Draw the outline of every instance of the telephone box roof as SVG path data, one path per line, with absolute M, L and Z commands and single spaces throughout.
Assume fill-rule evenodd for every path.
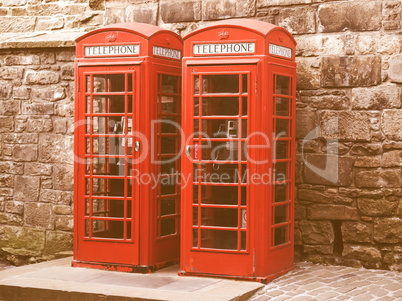
M 101 28 L 94 30 L 83 35 L 76 39 L 76 43 L 87 37 L 100 32 L 109 31 L 124 31 L 132 33 L 141 36 L 146 39 L 148 39 L 157 34 L 162 32 L 172 34 L 178 36 L 177 34 L 173 32 L 159 27 L 154 25 L 142 23 L 131 22 L 129 23 L 119 23 L 107 25 Z
M 203 31 L 223 26 L 228 27 L 242 28 L 246 30 L 252 31 L 264 37 L 265 37 L 271 32 L 276 30 L 280 30 L 286 33 L 290 38 L 291 36 L 292 41 L 296 44 L 296 42 L 292 35 L 285 29 L 276 25 L 269 23 L 257 20 L 251 19 L 230 19 L 214 22 L 207 26 L 198 29 L 189 33 L 183 37 L 184 40 Z

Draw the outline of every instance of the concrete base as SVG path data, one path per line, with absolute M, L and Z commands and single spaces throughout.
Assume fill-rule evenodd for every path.
M 198 277 L 181 277 L 177 275 L 178 267 L 177 265 L 163 269 L 151 274 L 137 274 L 78 268 L 71 267 L 72 257 L 5 270 L 0 272 L 0 300 L 14 301 L 29 300 L 51 301 L 56 300 L 60 301 L 109 300 L 117 301 L 124 300 L 155 300 L 200 301 L 211 300 L 218 301 L 234 300 L 238 301 L 246 300 L 265 285 L 260 283 Z

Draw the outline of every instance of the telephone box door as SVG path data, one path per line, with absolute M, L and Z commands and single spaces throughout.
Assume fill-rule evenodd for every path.
M 184 85 L 184 92 L 188 101 L 184 103 L 183 122 L 185 137 L 186 155 L 182 157 L 184 177 L 189 180 L 187 185 L 183 186 L 183 225 L 182 233 L 185 246 L 182 250 L 182 262 L 187 263 L 180 268 L 187 273 L 227 274 L 253 276 L 254 236 L 249 234 L 253 232 L 253 207 L 251 203 L 254 199 L 248 172 L 254 168 L 252 162 L 248 160 L 247 147 L 249 133 L 253 132 L 254 110 L 256 94 L 256 65 L 230 65 L 208 66 L 187 66 Z
M 80 241 L 76 245 L 80 260 L 93 262 L 139 264 L 139 196 L 138 187 L 132 177 L 132 169 L 138 169 L 138 140 L 134 134 L 138 128 L 139 122 L 139 78 L 140 66 L 129 66 L 93 67 L 79 67 L 79 96 L 78 119 L 80 123 L 76 129 L 80 138 L 78 149 L 78 154 L 82 164 L 78 164 L 78 197 L 82 200 L 78 204 L 78 229 Z

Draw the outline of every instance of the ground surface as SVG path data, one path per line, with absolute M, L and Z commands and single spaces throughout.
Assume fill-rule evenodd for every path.
M 373 300 L 389 301 L 402 300 L 402 272 L 395 272 L 380 270 L 357 269 L 348 267 L 315 265 L 311 263 L 297 263 L 294 270 L 268 284 L 250 299 L 252 301 L 280 301 L 284 300 L 301 301 L 341 300 L 364 301 Z

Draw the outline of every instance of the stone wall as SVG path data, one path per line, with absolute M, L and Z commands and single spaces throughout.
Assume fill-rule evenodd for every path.
M 0 28 L 2 36 L 16 32 L 88 30 L 103 24 L 122 22 L 144 22 L 158 25 L 183 35 L 210 22 L 230 18 L 253 18 L 283 26 L 293 34 L 297 41 L 297 141 L 295 239 L 297 258 L 317 262 L 397 270 L 402 271 L 402 125 L 401 96 L 402 72 L 401 1 L 258 0 L 82 0 L 72 1 L 32 0 L 0 0 Z M 0 93 L 1 165 L 0 232 L 3 251 L 10 256 L 22 254 L 36 258 L 61 251 L 52 249 L 64 244 L 66 249 L 71 249 L 71 169 L 72 137 L 68 125 L 72 122 L 73 108 L 71 99 L 73 86 L 71 61 L 74 50 L 43 49 L 1 53 Z M 13 238 L 33 235 L 39 236 L 34 245 Z
M 74 70 L 73 62 L 75 54 L 75 48 L 60 49 L 0 50 L 0 256 L 18 264 L 54 258 L 60 252 L 72 250 L 73 207 L 73 174 Z

